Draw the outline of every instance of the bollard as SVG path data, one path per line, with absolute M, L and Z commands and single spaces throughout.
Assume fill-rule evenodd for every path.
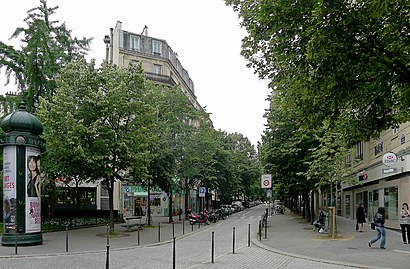
M 194 227 L 194 225 L 191 224 L 191 230 L 193 233 Z
M 267 217 L 265 220 L 265 239 L 267 239 Z
M 182 220 L 182 234 L 186 233 L 185 232 L 184 229 L 185 231 L 184 226 L 184 220 Z
M 261 242 L 261 235 L 262 231 L 261 224 L 262 226 L 261 221 L 261 220 L 259 220 L 259 239 Z
M 106 253 L 106 269 L 109 269 L 109 247 L 110 249 L 109 240 L 109 224 L 107 224 L 107 243 L 106 250 L 107 248 Z
M 172 234 L 174 238 L 175 236 L 175 226 L 173 221 L 172 223 Z
M 250 247 L 251 235 L 251 224 L 248 224 L 248 247 Z
M 201 228 L 201 224 L 202 223 L 198 222 L 199 226 L 199 230 Z
M 160 233 L 160 221 L 158 224 L 158 242 L 162 241 L 161 240 Z
M 214 232 L 212 232 L 211 241 L 211 263 L 214 263 Z
M 140 245 L 140 228 L 138 228 L 137 235 L 137 243 L 139 247 Z
M 70 251 L 69 250 L 69 245 L 68 230 L 68 223 L 66 226 L 66 252 Z
M 176 267 L 176 237 L 173 237 L 173 269 L 177 268 Z
M 233 254 L 235 254 L 235 227 L 233 227 Z
M 15 229 L 15 253 L 17 256 L 18 252 L 18 245 L 17 241 L 18 243 L 17 236 L 17 223 L 14 225 Z

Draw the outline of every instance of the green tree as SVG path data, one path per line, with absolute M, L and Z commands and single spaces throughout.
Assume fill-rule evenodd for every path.
M 180 181 L 179 168 L 181 163 L 186 156 L 187 147 L 195 128 L 195 123 L 198 119 L 197 112 L 187 98 L 177 86 L 173 88 L 158 88 L 157 95 L 153 100 L 158 110 L 158 118 L 155 131 L 157 140 L 152 150 L 154 156 L 149 165 L 149 173 L 153 183 L 168 193 L 169 201 L 168 211 L 169 213 L 169 221 L 172 222 L 173 215 L 172 206 L 172 191 L 180 188 Z
M 18 27 L 13 34 L 11 38 L 20 38 L 22 44 L 20 49 L 17 49 L 0 41 L 0 68 L 5 68 L 5 72 L 7 79 L 7 84 L 14 75 L 18 89 L 25 93 L 25 101 L 28 111 L 35 112 L 40 97 L 49 98 L 55 93 L 56 84 L 55 79 L 60 69 L 73 59 L 84 54 L 89 50 L 89 46 L 91 39 L 84 38 L 80 40 L 71 36 L 71 30 L 67 29 L 65 23 L 61 24 L 51 18 L 59 7 L 47 7 L 47 0 L 40 0 L 39 6 L 29 10 L 27 18 L 24 20 L 27 25 L 26 27 Z
M 240 0 L 225 0 L 226 4 L 232 6 L 242 20 L 241 25 L 248 33 L 242 44 L 242 54 L 261 77 L 272 80 L 271 86 L 276 91 L 288 96 L 289 102 L 295 102 L 305 122 L 315 127 L 320 126 L 325 119 L 332 124 L 343 126 L 342 134 L 349 138 L 350 142 L 367 139 L 390 127 L 409 120 L 410 94 L 410 74 L 409 55 L 410 45 L 408 39 L 410 12 L 410 3 L 404 0 L 390 1 L 377 0 L 371 1 L 362 0 L 354 1 L 337 0 L 333 1 L 285 1 L 270 0 L 262 1 Z
M 53 172 L 65 178 L 73 177 L 92 182 L 99 181 L 109 192 L 110 222 L 111 232 L 114 228 L 113 199 L 114 184 L 118 180 L 136 182 L 147 177 L 147 168 L 151 158 L 151 149 L 154 138 L 153 132 L 158 111 L 149 103 L 152 96 L 152 85 L 146 81 L 141 66 L 131 66 L 126 69 L 107 64 L 98 69 L 94 69 L 94 63 L 88 63 L 82 59 L 70 63 L 63 69 L 57 80 L 57 89 L 52 99 L 41 99 L 38 114 L 44 125 L 44 137 L 47 142 L 45 160 L 48 171 Z
M 273 93 L 271 97 L 271 107 L 266 115 L 267 119 L 267 129 L 262 137 L 262 144 L 259 148 L 259 155 L 263 171 L 268 174 L 272 174 L 272 183 L 275 196 L 279 199 L 292 198 L 296 201 L 299 196 L 305 197 L 304 205 L 308 205 L 307 194 L 310 190 L 314 189 L 316 183 L 307 178 L 305 174 L 309 168 L 306 162 L 311 154 L 310 148 L 317 146 L 317 142 L 314 137 L 315 132 L 309 129 L 304 129 L 297 110 L 290 104 L 284 100 L 280 94 Z

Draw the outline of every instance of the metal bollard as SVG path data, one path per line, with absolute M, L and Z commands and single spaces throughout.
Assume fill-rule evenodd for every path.
M 212 232 L 211 241 L 211 263 L 214 263 L 214 232 Z
M 137 241 L 139 247 L 140 245 L 140 227 L 137 232 Z
M 235 252 L 235 227 L 233 227 L 233 255 Z
M 106 253 L 106 269 L 109 269 L 109 247 L 110 249 L 109 240 L 109 224 L 107 224 L 107 243 L 106 250 L 107 248 Z
M 17 233 L 18 235 L 17 230 L 17 223 L 14 225 L 15 229 L 15 253 L 17 256 L 18 252 L 18 245 L 17 241 L 18 243 L 17 237 Z
M 191 229 L 193 233 L 194 227 L 194 225 L 191 225 Z
M 248 224 L 248 247 L 250 247 L 251 235 L 251 224 Z
M 175 236 L 175 225 L 174 224 L 176 223 L 172 222 L 172 233 L 174 238 Z
M 265 239 L 267 239 L 267 217 L 265 220 Z
M 177 268 L 176 267 L 176 237 L 173 237 L 173 269 Z
M 66 252 L 70 251 L 69 250 L 69 244 L 68 229 L 68 223 L 66 226 Z
M 182 234 L 186 233 L 185 232 L 184 224 L 184 220 L 182 220 Z
M 261 241 L 261 240 L 262 226 L 261 228 L 262 224 L 261 220 L 259 220 L 259 241 Z
M 158 224 L 158 242 L 162 241 L 161 240 L 160 233 L 160 221 Z

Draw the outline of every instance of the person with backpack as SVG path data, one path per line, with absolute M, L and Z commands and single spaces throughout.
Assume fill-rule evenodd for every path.
M 377 231 L 377 236 L 373 239 L 368 242 L 368 246 L 371 248 L 374 243 L 381 239 L 380 245 L 380 249 L 385 249 L 386 237 L 386 233 L 384 225 L 385 221 L 385 208 L 383 207 L 379 207 L 378 210 L 373 219 L 373 221 L 375 225 L 375 231 Z

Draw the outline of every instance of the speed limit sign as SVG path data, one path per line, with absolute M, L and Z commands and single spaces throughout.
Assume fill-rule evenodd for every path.
M 271 188 L 271 184 L 272 182 L 271 178 L 271 174 L 264 174 L 266 175 L 262 175 L 261 180 L 261 187 L 264 188 Z

